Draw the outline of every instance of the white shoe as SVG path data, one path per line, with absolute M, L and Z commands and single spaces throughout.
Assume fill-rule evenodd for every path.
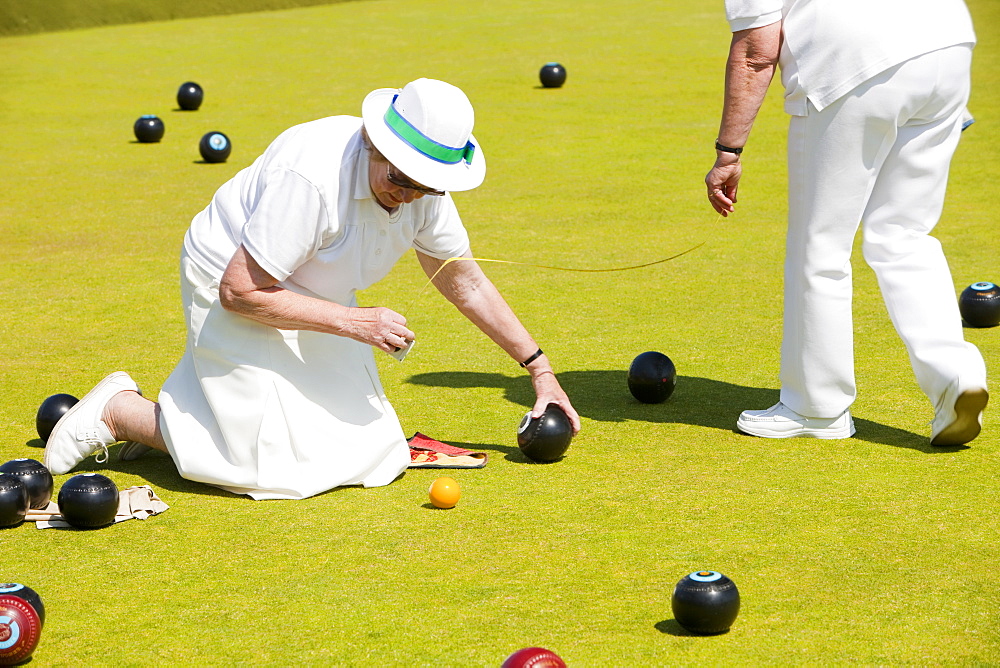
M 848 438 L 855 433 L 854 423 L 848 410 L 835 418 L 812 418 L 800 415 L 780 402 L 765 410 L 749 410 L 742 413 L 737 422 L 738 430 L 751 435 L 768 438 L 811 437 L 830 439 Z
M 91 454 L 98 453 L 97 462 L 107 461 L 107 446 L 116 442 L 107 425 L 102 421 L 103 409 L 112 397 L 122 391 L 139 391 L 136 384 L 125 372 L 115 372 L 105 378 L 76 404 L 67 411 L 54 427 L 47 442 L 44 453 L 44 465 L 54 474 L 66 473 Z
M 118 452 L 118 459 L 121 461 L 133 461 L 141 457 L 152 449 L 151 447 L 135 441 L 129 441 L 124 443 Z
M 988 401 L 988 391 L 983 387 L 972 388 L 959 392 L 957 380 L 948 387 L 945 392 L 931 424 L 931 446 L 953 446 L 962 445 L 971 441 L 979 435 L 982 425 L 982 413 Z

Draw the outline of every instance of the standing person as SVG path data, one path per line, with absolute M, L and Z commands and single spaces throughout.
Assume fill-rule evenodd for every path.
M 255 162 L 222 186 L 187 230 L 181 260 L 181 285 L 187 325 L 187 350 L 154 403 L 140 396 L 135 382 L 124 372 L 112 373 L 63 416 L 48 439 L 44 459 L 52 473 L 65 473 L 93 452 L 106 459 L 108 444 L 127 440 L 119 454 L 131 460 L 150 447 L 170 453 L 182 477 L 260 499 L 303 498 L 344 485 L 380 486 L 392 482 L 411 463 L 406 438 L 380 384 L 373 349 L 397 354 L 416 338 L 403 316 L 385 307 L 358 307 L 354 294 L 382 279 L 410 247 L 430 277 L 451 257 L 472 257 L 468 237 L 449 192 L 475 188 L 485 179 L 485 156 L 472 134 L 474 111 L 463 91 L 439 80 L 419 79 L 400 89 L 376 89 L 364 99 L 361 118 L 340 115 L 298 125 L 282 133 Z M 475 261 L 451 262 L 433 281 L 448 300 L 529 372 L 536 396 L 533 413 L 539 416 L 550 402 L 562 407 L 578 432 L 580 420 L 541 350 Z
M 950 162 L 958 141 L 970 85 L 970 63 L 975 37 L 970 16 L 962 0 L 725 0 L 727 16 L 733 34 L 726 73 L 725 101 L 716 148 L 716 162 L 705 178 L 711 205 L 723 216 L 733 212 L 742 171 L 741 154 L 776 67 L 780 63 L 786 110 L 791 116 L 788 138 L 788 213 L 780 402 L 766 410 L 745 410 L 738 419 L 737 428 L 751 435 L 775 438 L 798 436 L 845 439 L 855 432 L 849 409 L 856 396 L 853 351 L 851 252 L 859 224 L 863 224 L 863 256 L 876 275 L 893 324 L 907 348 L 918 383 L 935 408 L 930 444 L 940 446 L 964 444 L 978 436 L 987 399 L 985 362 L 976 347 L 964 340 L 950 271 L 939 242 L 930 235 L 942 210 Z

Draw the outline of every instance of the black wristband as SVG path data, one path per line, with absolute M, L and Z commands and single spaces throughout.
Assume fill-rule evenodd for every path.
M 725 146 L 721 144 L 716 139 L 715 146 L 716 150 L 730 153 L 738 155 L 743 152 L 743 147 L 739 147 L 737 148 Z
M 543 351 L 539 348 L 538 350 L 524 361 L 520 363 L 520 367 L 525 367 L 532 362 L 542 355 L 543 355 Z

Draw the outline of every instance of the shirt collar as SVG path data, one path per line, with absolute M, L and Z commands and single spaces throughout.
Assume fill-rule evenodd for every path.
M 356 134 L 354 141 L 357 147 L 354 147 L 355 155 L 354 179 L 353 195 L 354 199 L 374 199 L 370 184 L 369 176 L 370 154 L 366 148 L 362 139 L 360 131 Z

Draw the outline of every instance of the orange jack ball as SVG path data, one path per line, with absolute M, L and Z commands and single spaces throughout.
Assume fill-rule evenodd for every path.
M 446 509 L 454 507 L 461 497 L 461 492 L 459 484 L 453 479 L 449 477 L 438 477 L 432 484 L 429 489 L 429 497 L 432 504 L 437 508 Z

